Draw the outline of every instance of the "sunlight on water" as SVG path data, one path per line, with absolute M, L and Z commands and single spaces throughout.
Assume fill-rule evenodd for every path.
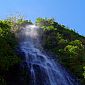
M 25 30 L 25 34 L 33 38 L 33 37 L 37 37 L 38 36 L 38 32 L 37 34 L 38 27 L 34 25 L 30 25 L 26 26 Z M 34 28 L 36 29 L 33 29 Z
M 20 44 L 20 49 L 23 50 L 21 51 L 25 53 L 26 62 L 29 68 L 30 68 L 31 76 L 30 76 L 32 80 L 30 80 L 30 85 L 78 85 L 76 81 L 75 83 L 75 80 L 68 74 L 64 68 L 62 68 L 62 66 L 56 62 L 56 64 L 54 60 L 49 58 L 49 56 L 43 53 L 42 52 L 40 48 L 39 47 L 41 46 L 39 40 L 38 30 L 40 30 L 40 28 L 34 25 L 27 25 L 26 28 L 22 28 L 22 29 L 19 34 L 19 35 L 21 39 Z

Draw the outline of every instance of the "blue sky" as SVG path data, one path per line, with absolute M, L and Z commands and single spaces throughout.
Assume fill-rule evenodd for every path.
M 38 17 L 56 18 L 54 19 L 60 23 L 60 24 L 64 24 L 64 25 L 76 30 L 76 31 L 82 35 L 84 35 L 85 37 L 85 27 L 84 29 L 85 23 L 85 0 L 0 0 L 0 19 L 3 19 L 7 17 L 7 16 L 11 16 L 17 14 L 19 14 L 25 16 L 26 19 L 31 19 L 29 20 L 36 21 L 34 20 Z

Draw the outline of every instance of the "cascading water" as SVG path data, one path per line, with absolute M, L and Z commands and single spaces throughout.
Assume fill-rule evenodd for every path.
M 18 34 L 20 37 L 20 48 L 22 52 L 24 52 L 26 60 L 27 65 L 30 70 L 30 75 L 31 79 L 30 81 L 30 85 L 78 85 L 78 83 L 72 78 L 71 77 L 65 70 L 66 69 L 62 68 L 62 66 L 56 62 L 55 64 L 55 62 L 52 58 L 51 60 L 50 57 L 46 55 L 46 52 L 45 54 L 42 52 L 40 44 L 39 39 L 38 33 L 39 29 L 37 26 L 33 25 L 29 25 L 26 27 L 21 29 L 21 30 Z

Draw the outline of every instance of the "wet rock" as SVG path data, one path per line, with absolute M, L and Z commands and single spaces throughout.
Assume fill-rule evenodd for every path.
M 17 64 L 9 68 L 9 70 L 5 75 L 5 79 L 7 83 L 7 85 L 30 85 L 30 79 L 31 81 L 30 77 L 31 78 L 30 76 L 30 71 L 28 67 L 28 70 L 25 64 L 24 67 L 19 64 Z

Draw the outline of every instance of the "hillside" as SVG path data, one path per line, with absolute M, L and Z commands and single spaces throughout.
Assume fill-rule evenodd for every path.
M 59 56 L 54 58 L 56 59 L 58 58 L 60 63 L 67 69 L 75 76 L 80 80 L 81 84 L 82 85 L 84 85 L 85 83 L 85 37 L 81 35 L 80 35 L 76 32 L 74 30 L 70 29 L 69 28 L 65 26 L 60 24 L 53 19 L 39 18 L 37 18 L 36 21 L 36 25 L 43 29 L 43 33 L 41 37 L 41 42 L 42 46 L 46 51 L 51 52 L 55 55 L 57 55 Z M 27 20 L 12 18 L 13 19 L 9 18 L 11 19 L 1 20 L 0 21 L 0 85 L 8 85 L 7 83 L 8 74 L 10 72 L 10 68 L 14 68 L 15 69 L 14 67 L 18 65 L 22 62 L 21 55 L 17 54 L 16 52 L 16 48 L 18 44 L 18 41 L 15 35 L 16 32 L 18 32 L 19 28 L 27 24 L 31 24 L 33 23 L 29 20 Z M 25 79 L 27 78 L 26 73 L 25 71 L 20 71 L 22 76 L 26 76 L 24 78 L 24 82 L 28 80 Z M 15 77 L 16 78 L 18 79 L 19 78 Z
M 67 27 L 58 23 L 59 22 L 55 22 L 54 19 L 37 18 L 36 23 L 39 26 L 45 31 L 43 31 L 42 40 L 42 45 L 46 51 L 52 52 L 56 55 L 58 55 L 58 58 L 61 64 L 63 65 L 73 73 L 73 75 L 74 75 L 79 78 L 79 79 L 82 84 L 83 85 L 85 84 L 85 78 L 84 80 L 85 74 L 84 72 L 85 68 L 85 37 L 81 35 L 80 35 L 76 32 L 74 30 L 70 29 Z

